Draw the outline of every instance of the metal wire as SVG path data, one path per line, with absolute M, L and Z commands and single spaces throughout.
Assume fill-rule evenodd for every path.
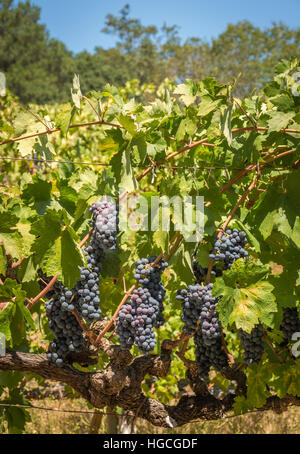
M 120 416 L 116 413 L 110 412 L 98 412 L 96 408 L 94 411 L 84 410 L 68 410 L 58 409 L 46 407 L 35 406 L 16 404 L 4 404 L 0 403 L 0 406 L 5 407 L 13 407 L 22 408 L 35 409 L 48 411 L 52 411 L 66 413 L 94 414 L 96 410 L 98 414 L 107 415 L 111 415 Z
M 111 167 L 111 164 L 107 163 L 103 163 L 95 161 L 96 162 L 88 162 L 76 161 L 78 162 L 67 160 L 47 160 L 31 158 L 18 158 L 6 157 L 0 156 L 0 160 L 23 161 L 34 161 L 37 163 L 55 163 L 64 164 L 87 165 L 97 165 L 105 167 Z M 235 170 L 240 171 L 245 169 L 243 167 L 237 168 L 239 167 L 221 166 L 201 166 L 203 167 L 195 166 L 175 166 L 159 165 L 160 164 L 151 166 L 156 170 L 156 168 L 161 169 L 172 169 L 177 170 L 181 169 L 198 170 Z M 264 168 L 284 170 L 291 170 L 291 167 L 276 167 L 264 165 Z M 150 166 L 132 166 L 132 168 L 146 169 L 150 167 Z

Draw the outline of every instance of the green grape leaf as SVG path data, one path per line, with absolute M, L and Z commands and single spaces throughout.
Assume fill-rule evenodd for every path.
M 283 364 L 276 365 L 278 366 L 273 369 L 273 374 L 272 379 L 270 384 L 274 389 L 278 397 L 281 398 L 285 397 L 287 395 L 291 395 L 295 396 L 300 397 L 300 363 L 299 359 L 295 361 L 288 361 Z
M 272 373 L 269 367 L 267 367 L 266 363 L 260 363 L 258 364 L 253 364 L 247 368 L 247 400 L 252 408 L 259 408 L 263 406 L 266 402 L 267 398 L 271 396 L 271 394 L 268 390 L 266 385 L 268 384 L 271 378 Z
M 260 321 L 268 326 L 272 326 L 272 318 L 271 313 L 276 312 L 277 308 L 274 295 L 272 294 L 273 285 L 263 279 L 268 276 L 269 267 L 265 266 L 259 266 L 252 263 L 245 263 L 240 259 L 233 264 L 232 269 L 224 272 L 222 278 L 217 278 L 213 290 L 213 296 L 222 296 L 217 305 L 217 310 L 219 313 L 221 323 L 225 326 L 235 324 L 238 329 L 240 328 L 249 333 L 258 322 Z
M 0 247 L 0 274 L 4 275 L 6 274 L 7 260 L 4 248 L 1 244 Z
M 55 120 L 57 128 L 60 128 L 63 134 L 63 135 L 67 136 L 68 131 L 76 112 L 76 107 L 71 105 L 70 103 L 66 103 L 68 104 L 61 105 L 57 116 Z
M 43 214 L 48 206 L 50 205 L 51 201 L 51 192 L 52 184 L 39 178 L 34 176 L 31 183 L 27 184 L 23 190 L 22 194 L 22 198 L 27 205 L 33 205 L 33 207 L 39 214 Z
M 181 84 L 177 85 L 174 91 L 174 94 L 179 94 L 180 96 L 181 94 L 180 99 L 186 106 L 190 106 L 196 99 L 196 95 L 194 93 L 194 88 L 193 83 L 191 80 L 187 80 L 185 84 Z
M 295 116 L 295 112 L 289 112 L 285 113 L 278 111 L 273 111 L 268 113 L 268 114 L 270 118 L 267 123 L 269 128 L 269 133 L 273 131 L 280 131 L 280 129 L 283 129 L 287 127 L 291 119 Z
M 21 264 L 17 269 L 17 274 L 19 281 L 25 282 L 29 282 L 37 278 L 37 272 L 36 268 L 34 264 L 33 257 L 28 257 L 23 260 Z
M 233 106 L 230 103 L 223 112 L 222 112 L 220 120 L 221 120 L 221 130 L 224 135 L 226 138 L 229 145 L 231 145 L 232 141 L 231 119 L 231 118 Z
M 11 323 L 16 311 L 16 305 L 11 302 L 0 312 L 0 332 L 4 334 L 7 344 L 11 339 L 12 338 L 11 331 Z
M 21 140 L 17 142 L 17 148 L 22 158 L 31 154 L 36 143 L 40 143 L 40 137 L 29 137 L 33 134 L 39 133 L 45 131 L 46 129 L 45 125 L 41 122 L 36 119 L 33 115 L 28 112 L 19 112 L 14 120 L 14 124 L 15 130 L 17 135 L 24 134 L 28 136 L 25 140 Z
M 130 116 L 121 114 L 118 118 L 120 124 L 128 131 L 130 135 L 135 136 L 137 131 L 136 130 L 135 122 L 134 121 Z
M 84 264 L 83 254 L 78 245 L 78 239 L 71 227 L 67 226 L 61 233 L 50 247 L 45 252 L 41 261 L 41 265 L 43 270 L 47 275 L 52 276 L 56 274 L 58 275 L 58 280 L 62 281 L 64 285 L 69 288 L 73 288 L 80 276 L 79 266 L 83 266 Z
M 237 396 L 234 401 L 233 408 L 233 410 L 235 415 L 241 415 L 247 413 L 248 411 L 253 409 L 252 407 L 246 398 L 247 397 L 241 396 Z
M 32 251 L 35 255 L 35 263 L 38 264 L 46 252 L 60 235 L 63 227 L 62 220 L 62 212 L 58 212 L 54 210 L 48 209 L 46 213 L 38 218 L 32 225 L 31 229 L 31 233 L 36 236 L 35 241 L 32 246 Z

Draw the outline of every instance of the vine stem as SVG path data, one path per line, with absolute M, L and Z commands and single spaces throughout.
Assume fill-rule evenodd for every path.
M 270 128 L 257 126 L 255 127 L 248 127 L 238 128 L 232 129 L 232 133 L 235 133 L 249 131 L 268 131 L 269 129 Z M 300 132 L 300 130 L 293 129 L 289 129 L 283 128 L 285 129 L 280 129 L 280 132 L 284 132 L 288 133 L 299 134 Z
M 237 105 L 240 109 L 245 115 L 248 119 L 254 126 L 255 130 L 257 130 L 257 125 L 255 121 L 250 117 L 240 104 L 235 97 L 234 99 L 233 97 L 233 100 Z
M 179 235 L 178 238 L 177 238 L 175 243 L 172 247 L 169 253 L 165 258 L 165 262 L 166 261 L 168 262 L 170 258 L 174 253 L 178 247 L 183 238 L 183 235 Z
M 61 131 L 61 128 L 51 128 L 53 129 L 48 129 L 44 131 L 23 136 L 11 139 L 8 139 L 2 142 L 0 142 L 0 146 L 5 145 L 11 143 L 17 142 L 30 138 L 37 137 L 43 135 L 55 133 Z M 101 120 L 96 121 L 83 123 L 79 123 L 75 124 L 69 126 L 69 130 L 70 129 L 81 127 L 86 127 L 96 125 L 105 125 L 113 127 L 122 128 L 122 126 L 117 124 L 106 122 L 102 120 Z
M 93 231 L 92 229 L 82 240 L 79 244 L 80 249 L 82 246 L 83 248 L 83 246 L 89 239 L 92 235 Z
M 113 325 L 116 320 L 118 314 L 120 310 L 123 305 L 128 299 L 132 294 L 132 293 L 137 286 L 136 282 L 125 294 L 115 312 L 111 320 L 110 320 L 102 331 L 97 337 L 96 340 L 96 345 L 100 342 L 101 338 L 108 332 Z
M 252 164 L 248 166 L 237 175 L 233 178 L 221 189 L 221 193 L 222 193 L 229 189 L 230 187 L 244 176 L 245 176 L 253 170 L 257 169 L 258 165 L 259 164 Z M 281 153 L 268 159 L 261 163 L 259 163 L 260 168 L 263 168 L 265 164 L 268 164 L 278 159 L 287 155 L 295 152 L 297 150 L 288 150 L 286 151 Z
M 17 142 L 30 138 L 37 137 L 43 135 L 55 133 L 61 131 L 61 128 L 51 128 L 53 129 L 48 129 L 44 131 L 23 136 L 20 136 L 16 138 L 10 139 L 0 142 L 0 146 L 5 144 Z M 122 128 L 122 126 L 117 124 L 106 122 L 102 120 L 98 121 L 74 124 L 69 126 L 69 129 L 82 127 L 86 127 L 94 125 L 105 125 L 113 127 Z M 246 127 L 240 128 L 232 129 L 232 133 L 235 133 L 249 131 L 268 131 L 268 128 L 264 127 Z M 299 134 L 300 132 L 299 130 L 291 129 L 280 129 L 280 132 L 283 132 L 295 134 Z
M 275 355 L 278 359 L 281 364 L 285 363 L 284 362 L 282 358 L 280 357 L 278 353 L 273 346 L 272 343 L 267 335 L 267 334 L 268 333 L 264 332 L 263 338 L 265 341 L 269 346 Z
M 47 294 L 50 289 L 51 291 L 51 289 L 57 280 L 58 276 L 59 275 L 55 274 L 46 287 L 34 298 L 31 301 L 27 306 L 28 309 L 31 309 L 36 302 L 41 298 Z
M 96 109 L 92 103 L 86 96 L 82 95 L 82 99 L 86 100 L 90 106 L 96 114 L 99 120 L 100 121 L 104 120 L 103 119 L 99 114 Z
M 224 337 L 224 333 L 222 331 L 222 345 L 223 349 L 227 356 L 231 365 L 234 365 L 235 364 L 234 357 L 229 353 L 226 342 Z
M 13 262 L 11 266 L 12 268 L 13 269 L 14 269 L 21 265 L 25 258 L 24 255 L 21 259 L 16 262 Z
M 76 319 L 83 331 L 84 332 L 86 333 L 92 343 L 93 343 L 93 333 L 89 330 L 87 326 L 83 321 L 79 315 L 78 311 L 75 309 L 72 313 L 75 317 Z
M 157 162 L 156 163 L 157 166 L 161 164 L 165 161 L 168 161 L 178 155 L 195 147 L 200 145 L 204 145 L 207 140 L 207 138 L 201 140 L 196 142 L 192 142 L 179 150 L 168 155 L 165 159 L 166 160 L 161 160 Z M 140 174 L 135 180 L 139 181 L 148 174 L 152 171 L 153 165 L 151 165 Z

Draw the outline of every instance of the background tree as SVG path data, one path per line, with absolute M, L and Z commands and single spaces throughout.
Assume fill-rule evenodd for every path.
M 79 74 L 84 90 L 102 90 L 106 83 L 123 86 L 130 80 L 137 79 L 142 83 L 159 85 L 166 77 L 178 82 L 188 79 L 200 80 L 208 76 L 214 77 L 220 82 L 224 82 L 240 75 L 237 87 L 237 95 L 242 96 L 249 94 L 253 88 L 260 89 L 270 77 L 277 62 L 283 58 L 290 58 L 299 56 L 300 28 L 293 30 L 281 23 L 273 24 L 271 28 L 263 30 L 246 21 L 228 25 L 227 29 L 216 38 L 208 42 L 194 36 L 182 42 L 177 26 L 164 24 L 159 30 L 155 25 L 144 26 L 139 19 L 131 18 L 129 5 L 125 5 L 117 15 L 108 14 L 102 32 L 114 35 L 117 39 L 115 47 L 107 49 L 97 46 L 93 53 L 83 51 L 76 55 L 69 51 L 63 43 L 55 39 L 51 39 L 45 25 L 40 24 L 40 8 L 31 4 L 29 0 L 14 5 L 13 0 L 0 0 L 0 70 L 6 73 L 8 88 L 24 102 L 42 103 L 64 102 L 69 99 L 69 88 L 74 72 Z
M 0 69 L 6 73 L 8 87 L 21 98 L 22 102 L 42 103 L 65 100 L 75 68 L 71 53 L 66 48 L 62 42 L 50 38 L 45 26 L 38 23 L 40 16 L 40 8 L 33 5 L 28 1 L 22 2 L 15 6 L 12 0 L 0 0 Z

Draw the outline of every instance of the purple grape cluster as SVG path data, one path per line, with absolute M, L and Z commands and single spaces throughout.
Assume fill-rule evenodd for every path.
M 193 334 L 197 328 L 200 321 L 200 315 L 203 302 L 202 297 L 202 289 L 203 287 L 199 284 L 197 284 L 188 286 L 186 289 L 177 290 L 177 294 L 176 299 L 181 301 L 182 313 L 181 319 L 184 323 L 184 330 L 189 334 Z
M 53 290 L 47 294 L 54 299 L 46 304 L 46 311 L 48 318 L 50 327 L 54 332 L 56 339 L 51 345 L 47 356 L 51 360 L 55 359 L 56 364 L 62 364 L 67 352 L 73 348 L 78 349 L 82 345 L 76 337 L 74 343 L 72 340 L 73 332 L 76 326 L 76 336 L 82 335 L 81 328 L 73 314 L 70 314 L 75 310 L 88 324 L 101 318 L 99 290 L 100 273 L 102 269 L 102 263 L 105 257 L 104 249 L 116 249 L 117 219 L 117 211 L 114 204 L 110 202 L 98 202 L 91 205 L 91 210 L 93 214 L 93 219 L 91 222 L 93 226 L 92 235 L 90 243 L 84 250 L 88 266 L 80 267 L 80 278 L 73 289 L 69 289 L 60 282 L 55 282 Z M 51 280 L 40 271 L 40 277 L 47 283 Z M 46 285 L 40 281 L 41 288 Z M 71 330 L 68 335 L 68 329 Z
M 100 301 L 99 292 L 98 288 L 100 279 L 98 273 L 94 267 L 93 272 L 86 268 L 82 268 L 80 280 L 76 290 L 79 296 L 77 300 L 79 305 L 80 309 L 79 311 L 84 319 L 88 322 L 100 319 L 101 315 L 101 311 L 99 305 Z
M 208 268 L 204 268 L 199 264 L 195 258 L 194 258 L 192 262 L 193 267 L 193 271 L 196 281 L 196 283 L 200 284 L 204 282 L 205 282 L 208 270 Z M 219 269 L 215 266 L 213 266 L 211 273 L 212 276 L 218 277 L 222 276 L 223 273 L 221 269 Z
M 86 322 L 90 323 L 101 318 L 101 311 L 99 306 L 100 300 L 99 283 L 100 279 L 99 277 L 102 267 L 102 262 L 105 256 L 103 251 L 94 240 L 94 236 L 93 235 L 90 244 L 83 250 L 87 260 L 87 267 L 80 267 L 80 278 L 74 288 L 70 290 L 67 287 L 61 286 L 60 291 L 60 296 L 59 300 L 61 304 L 61 309 L 72 312 L 76 309 L 79 314 Z
M 162 259 L 154 266 L 150 265 L 155 261 L 157 257 L 156 256 L 152 256 L 148 258 L 143 258 L 136 262 L 135 278 L 140 285 L 144 288 L 148 290 L 153 298 L 159 302 L 159 311 L 156 322 L 157 326 L 161 326 L 164 322 L 163 309 L 164 309 L 163 304 L 165 297 L 166 292 L 163 284 L 161 280 L 161 276 L 164 271 L 168 266 L 169 264 Z
M 283 311 L 283 318 L 281 323 L 280 328 L 283 333 L 286 340 L 291 340 L 292 336 L 295 332 L 300 332 L 300 321 L 298 312 L 297 308 L 293 307 L 294 308 L 284 308 Z
M 62 309 L 60 299 L 60 293 L 57 293 L 53 299 L 45 303 L 46 312 L 48 319 L 50 328 L 53 332 L 55 336 L 55 340 L 50 343 L 47 355 L 48 360 L 58 366 L 62 366 L 68 353 L 75 351 L 78 352 L 82 351 L 85 341 L 82 335 L 82 330 L 74 315 L 69 312 Z
M 215 261 L 225 262 L 225 269 L 230 269 L 234 261 L 248 256 L 248 252 L 244 248 L 247 241 L 246 233 L 235 228 L 232 230 L 227 230 L 223 233 L 221 237 L 217 236 L 215 239 L 214 245 L 209 257 Z
M 194 335 L 195 349 L 195 357 L 198 368 L 198 373 L 200 378 L 207 379 L 209 374 L 210 368 L 212 366 L 218 371 L 220 371 L 228 365 L 228 360 L 225 352 L 222 347 L 222 342 L 220 337 L 218 338 L 210 339 L 210 343 L 207 343 L 207 339 L 201 330 L 197 330 Z
M 198 373 L 199 377 L 203 379 L 207 379 L 210 371 L 211 363 L 208 353 L 208 351 L 207 347 L 204 342 L 203 336 L 201 330 L 197 330 L 194 335 L 195 349 L 195 357 L 198 368 Z
M 222 297 L 213 297 L 212 292 L 213 284 L 204 285 L 197 284 L 186 287 L 188 289 L 179 290 L 176 298 L 181 301 L 182 309 L 182 320 L 184 323 L 184 330 L 189 334 L 194 334 L 196 349 L 196 359 L 199 370 L 199 376 L 203 378 L 207 377 L 210 367 L 213 366 L 216 370 L 220 370 L 228 365 L 228 359 L 222 347 L 222 327 L 216 309 L 217 302 Z
M 118 221 L 118 209 L 115 202 L 107 201 L 100 201 L 92 204 L 90 210 L 92 213 L 92 219 L 91 224 L 93 227 L 93 236 L 96 243 L 102 248 L 111 250 L 116 249 L 117 245 Z
M 182 320 L 184 323 L 184 330 L 188 333 L 192 334 L 197 328 L 199 324 L 201 324 L 201 328 L 206 338 L 211 338 L 218 337 L 221 329 L 220 323 L 218 319 L 218 315 L 215 310 L 218 301 L 221 297 L 212 297 L 212 292 L 213 284 L 204 285 L 197 284 L 186 287 L 187 289 L 178 290 L 176 298 L 177 300 L 181 301 L 182 309 Z
M 242 344 L 244 351 L 244 360 L 246 364 L 251 364 L 255 362 L 259 362 L 263 354 L 264 350 L 264 344 L 262 339 L 263 337 L 263 328 L 262 324 L 258 324 L 252 329 L 250 333 L 246 332 L 239 328 L 239 334 Z
M 116 332 L 119 336 L 119 341 L 122 348 L 130 349 L 134 343 L 143 353 L 148 353 L 154 349 L 156 344 L 155 334 L 153 328 L 159 326 L 160 320 L 159 321 L 160 306 L 158 301 L 152 297 L 148 289 L 140 287 L 134 290 L 129 302 L 124 304 L 120 310 L 118 315 Z
M 219 318 L 218 314 L 216 310 L 217 303 L 221 297 L 212 297 L 212 292 L 213 284 L 209 284 L 203 288 L 202 292 L 203 298 L 203 303 L 201 309 L 200 317 L 201 321 L 201 329 L 203 333 L 204 338 L 206 341 L 207 345 L 211 344 L 213 339 L 219 338 L 222 333 L 222 327 Z

